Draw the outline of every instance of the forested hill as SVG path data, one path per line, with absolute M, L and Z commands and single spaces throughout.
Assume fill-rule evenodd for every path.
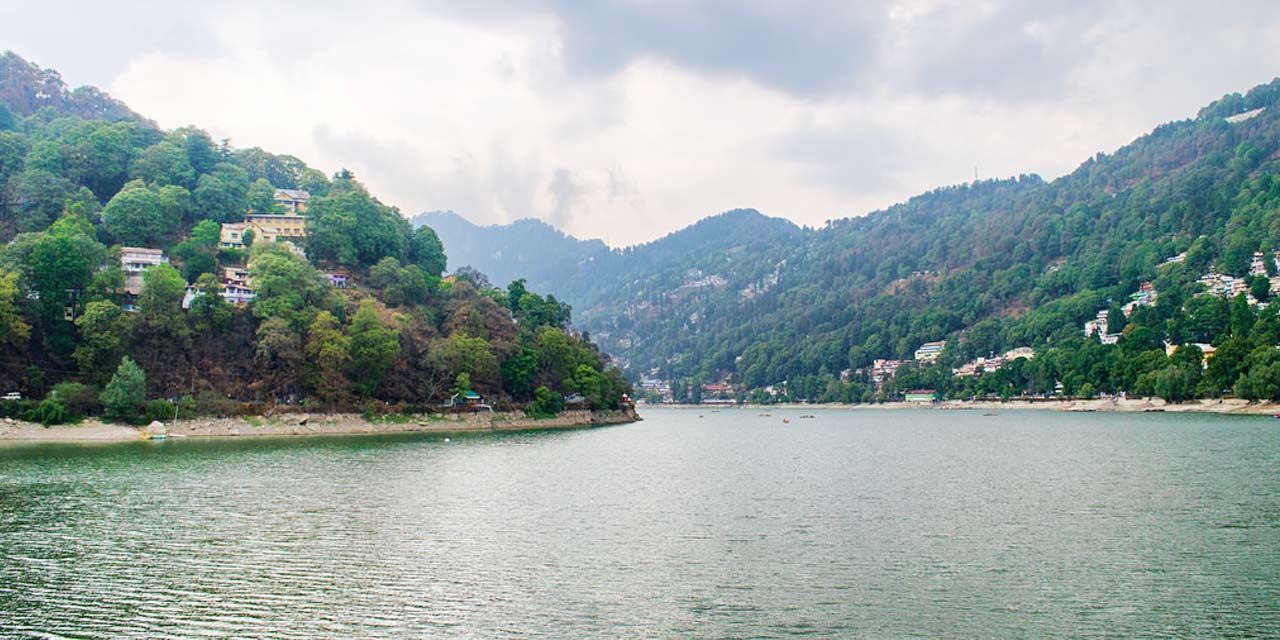
M 126 105 L 94 87 L 83 86 L 73 90 L 66 85 L 58 72 L 52 69 L 44 69 L 8 50 L 0 53 L 0 102 L 6 105 L 9 110 L 21 116 L 30 116 L 44 109 L 53 114 L 89 119 L 112 121 L 130 120 L 155 128 L 154 124 L 133 111 Z
M 328 176 L 295 157 L 215 141 L 193 125 L 166 132 L 95 89 L 66 90 L 58 75 L 7 53 L 0 60 L 0 395 L 0 414 L 53 423 L 99 413 L 120 421 L 173 416 L 177 400 L 185 415 L 260 412 L 288 403 L 322 410 L 419 411 L 458 398 L 552 415 L 564 407 L 617 408 L 630 387 L 604 354 L 570 327 L 570 307 L 521 287 L 496 289 L 477 276 L 446 275 L 446 250 L 430 227 L 413 228 L 397 209 L 378 200 L 346 169 Z
M 818 230 L 753 235 L 754 217 L 720 219 L 731 224 L 708 235 L 701 223 L 656 243 L 680 251 L 658 251 L 648 245 L 612 254 L 611 268 L 570 271 L 548 289 L 573 304 L 579 321 L 608 349 L 628 360 L 632 374 L 691 381 L 728 381 L 740 395 L 767 387 L 784 388 L 792 398 L 845 399 L 873 396 L 876 386 L 864 374 L 875 359 L 907 359 L 926 341 L 949 340 L 945 354 L 926 376 L 898 376 L 899 385 L 920 384 L 946 392 L 973 393 L 972 380 L 954 382 L 950 370 L 976 358 L 1026 346 L 1051 357 L 1034 359 L 1035 379 L 1010 380 L 1000 392 L 1046 392 L 1063 383 L 1065 390 L 1151 392 L 1150 382 L 1168 366 L 1161 343 L 1219 345 L 1235 339 L 1266 343 L 1275 309 L 1257 304 L 1271 295 L 1254 280 L 1275 270 L 1271 252 L 1280 247 L 1280 107 L 1280 81 L 1214 101 L 1193 118 L 1166 124 L 1111 154 L 1099 153 L 1068 175 L 1048 183 L 1035 175 L 937 189 L 868 216 L 838 220 Z M 1143 282 L 1158 293 L 1158 303 L 1131 309 L 1111 327 L 1131 326 L 1091 352 L 1082 327 L 1101 310 L 1116 310 L 1138 293 Z M 1251 370 L 1241 358 L 1217 358 L 1216 379 L 1199 387 L 1199 369 L 1192 385 L 1200 395 L 1228 392 Z M 1245 306 L 1232 329 L 1222 296 L 1202 296 L 1211 277 L 1240 279 L 1227 293 L 1240 293 Z M 890 384 L 880 392 L 902 391 Z

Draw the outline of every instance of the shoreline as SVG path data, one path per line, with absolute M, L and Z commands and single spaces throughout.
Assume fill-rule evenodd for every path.
M 775 410 L 983 410 L 991 411 L 1010 410 L 1129 413 L 1159 412 L 1168 413 L 1202 413 L 1240 415 L 1280 415 L 1280 403 L 1266 401 L 1254 402 L 1236 398 L 1195 400 L 1177 404 L 1170 403 L 1158 398 L 1107 398 L 1087 400 L 1062 400 L 1058 399 L 1038 400 L 1012 399 L 1008 401 L 990 400 L 971 401 L 967 400 L 949 400 L 931 403 L 897 401 L 884 403 L 837 403 L 815 404 L 797 403 L 728 405 L 686 404 L 642 405 L 647 408 L 672 408 L 710 410 L 732 409 Z
M 358 414 L 286 414 L 270 417 L 200 418 L 165 424 L 168 439 L 242 438 L 409 433 L 433 433 L 437 434 L 567 430 L 633 423 L 642 419 L 635 411 L 594 411 L 579 410 L 563 412 L 552 418 L 534 419 L 517 412 L 472 413 L 441 416 L 416 416 L 407 422 L 370 422 Z M 44 426 L 40 424 L 7 419 L 0 423 L 0 443 L 102 443 L 136 441 L 143 439 L 146 428 L 107 423 L 95 419 L 72 425 Z

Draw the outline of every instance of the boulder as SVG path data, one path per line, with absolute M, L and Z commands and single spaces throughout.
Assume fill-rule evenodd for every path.
M 157 421 L 152 421 L 146 428 L 145 430 L 148 435 L 163 435 L 167 433 L 167 429 L 163 422 Z

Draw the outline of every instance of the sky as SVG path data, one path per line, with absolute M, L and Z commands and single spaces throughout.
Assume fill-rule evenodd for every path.
M 407 214 L 450 209 L 479 224 L 496 224 L 536 216 L 574 235 L 622 246 L 648 241 L 724 210 L 748 207 L 814 227 L 834 218 L 862 215 L 940 186 L 1027 173 L 1056 178 L 1099 151 L 1112 152 L 1163 122 L 1190 117 L 1212 100 L 1280 76 L 1280 15 L 1269 2 L 966 0 L 814 1 L 514 0 L 339 2 L 335 1 L 73 2 L 0 2 L 0 47 L 61 72 L 68 85 L 97 85 L 167 129 L 192 123 L 235 145 L 291 154 L 328 173 L 348 167 L 382 200 Z

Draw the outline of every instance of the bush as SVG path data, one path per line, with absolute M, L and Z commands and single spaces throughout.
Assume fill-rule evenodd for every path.
M 534 392 L 535 400 L 526 410 L 527 414 L 535 418 L 552 417 L 559 414 L 563 408 L 563 399 L 561 395 L 551 390 L 545 386 L 540 386 Z
M 62 403 L 55 399 L 51 398 L 47 398 L 38 405 L 31 417 L 33 422 L 37 421 L 46 426 L 50 426 L 67 422 L 69 418 L 68 412 Z
M 72 382 L 63 382 L 54 386 L 49 396 L 62 404 L 70 416 L 74 418 L 84 417 L 96 413 L 100 405 L 99 398 L 99 390 L 95 386 Z
M 172 420 L 174 416 L 175 404 L 165 399 L 154 399 L 146 404 L 146 416 L 150 420 L 166 422 Z

